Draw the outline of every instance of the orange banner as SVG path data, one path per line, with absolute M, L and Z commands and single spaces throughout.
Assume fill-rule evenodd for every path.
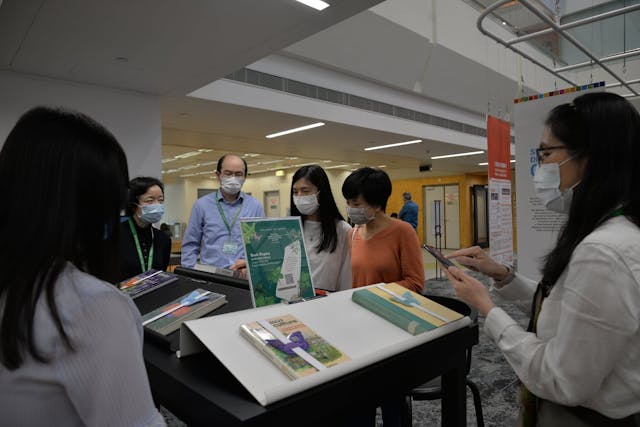
M 510 153 L 510 128 L 509 123 L 492 116 L 487 116 L 487 131 L 488 161 L 489 165 L 488 174 L 489 179 L 493 178 L 511 180 Z

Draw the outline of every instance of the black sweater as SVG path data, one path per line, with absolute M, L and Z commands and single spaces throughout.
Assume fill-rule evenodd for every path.
M 152 242 L 152 234 L 151 225 L 141 229 L 134 220 L 133 222 L 141 248 L 146 269 L 142 270 L 134 239 L 128 221 L 121 223 L 119 259 L 120 269 L 119 276 L 121 281 L 139 274 L 146 271 L 151 244 L 153 242 L 154 253 L 152 263 L 152 268 L 159 270 L 166 270 L 169 263 L 171 247 L 171 239 L 166 233 L 154 228 Z

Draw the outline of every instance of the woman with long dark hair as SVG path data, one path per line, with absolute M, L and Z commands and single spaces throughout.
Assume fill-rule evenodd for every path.
M 290 199 L 291 216 L 302 216 L 304 238 L 309 257 L 309 261 L 314 287 L 330 291 L 350 289 L 352 282 L 348 235 L 351 228 L 344 220 L 336 205 L 326 173 L 319 165 L 309 165 L 301 168 L 294 173 L 292 180 Z
M 460 298 L 486 316 L 485 329 L 498 345 L 521 381 L 521 425 L 556 426 L 636 426 L 640 411 L 640 168 L 640 115 L 630 103 L 620 96 L 609 93 L 593 93 L 579 96 L 570 104 L 563 104 L 553 109 L 546 120 L 538 153 L 538 165 L 533 181 L 537 195 L 548 209 L 569 214 L 554 247 L 544 259 L 542 279 L 538 284 L 512 272 L 489 257 L 478 247 L 464 249 L 450 254 L 461 262 L 494 278 L 495 291 L 505 297 L 519 301 L 532 301 L 529 327 L 525 330 L 494 304 L 487 290 L 481 283 L 452 266 L 446 272 Z
M 136 426 L 165 425 L 153 404 L 142 355 L 142 331 L 139 312 L 130 300 L 109 283 L 117 279 L 118 261 L 119 213 L 125 202 L 128 178 L 126 157 L 116 139 L 98 123 L 83 114 L 38 107 L 23 115 L 9 134 L 0 152 L 0 192 L 5 200 L 0 206 L 0 315 L 0 412 L 3 425 L 119 425 Z
M 158 222 L 164 214 L 164 185 L 160 180 L 150 177 L 136 177 L 129 182 L 128 199 L 125 209 L 125 215 L 129 218 L 121 224 L 120 255 L 120 281 L 132 277 L 151 269 L 166 270 L 169 264 L 171 248 L 171 239 L 166 233 L 156 228 L 151 224 Z

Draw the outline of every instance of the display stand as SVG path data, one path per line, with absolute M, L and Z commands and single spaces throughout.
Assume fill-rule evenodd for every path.
M 414 336 L 351 301 L 352 290 L 333 293 L 328 297 L 291 305 L 279 304 L 186 322 L 181 329 L 180 358 L 203 351 L 210 351 L 219 360 L 261 405 L 268 405 L 398 354 L 469 325 L 471 321 L 468 317 L 455 321 L 434 330 Z M 292 314 L 350 357 L 352 360 L 303 378 L 291 380 L 239 333 L 239 325 L 284 314 Z

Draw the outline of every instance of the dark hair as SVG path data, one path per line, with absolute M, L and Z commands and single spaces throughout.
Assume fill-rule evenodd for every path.
M 245 170 L 245 178 L 248 174 L 248 166 L 246 160 L 240 156 L 233 154 L 226 154 L 219 158 L 217 165 L 216 170 L 219 174 L 221 172 L 221 168 L 225 158 L 228 156 L 235 156 L 239 158 L 243 161 Z
M 404 192 L 403 195 L 403 199 L 406 200 L 411 200 L 412 198 L 411 193 L 409 192 Z
M 380 169 L 368 167 L 363 167 L 351 173 L 346 179 L 343 184 L 342 189 L 343 196 L 347 199 L 355 199 L 361 194 L 369 206 L 380 207 L 383 212 L 386 210 L 387 201 L 391 194 L 392 190 L 392 186 L 391 181 L 387 173 Z
M 575 187 L 567 221 L 560 233 L 556 245 L 544 258 L 543 282 L 548 292 L 568 265 L 574 249 L 582 240 L 605 220 L 610 217 L 616 208 L 622 207 L 624 215 L 640 227 L 640 171 L 637 162 L 640 157 L 640 115 L 630 103 L 619 95 L 603 92 L 597 92 L 583 95 L 574 99 L 573 104 L 565 104 L 555 107 L 550 113 L 545 123 L 553 135 L 567 146 L 569 154 L 585 161 L 586 165 L 579 185 Z
M 320 219 L 322 231 L 322 239 L 316 248 L 318 252 L 326 250 L 331 253 L 335 251 L 337 244 L 336 220 L 344 220 L 336 205 L 327 175 L 321 166 L 317 165 L 310 165 L 302 167 L 296 171 L 292 178 L 292 182 L 290 194 L 290 207 L 292 216 L 302 216 L 293 201 L 293 185 L 299 180 L 303 178 L 307 180 L 317 187 L 319 192 L 318 199 L 319 204 L 318 213 Z
M 164 184 L 159 180 L 152 177 L 136 177 L 129 182 L 128 189 L 128 197 L 127 204 L 125 208 L 125 215 L 132 217 L 139 203 L 139 197 L 147 192 L 150 187 L 159 186 L 164 196 Z
M 45 298 L 56 328 L 67 348 L 74 349 L 63 327 L 55 300 L 55 284 L 68 261 L 81 270 L 110 282 L 116 279 L 119 223 L 119 214 L 125 202 L 128 177 L 126 157 L 121 147 L 111 133 L 92 119 L 79 113 L 41 107 L 37 107 L 24 114 L 10 132 L 0 152 L 0 192 L 5 201 L 0 206 L 0 234 L 4 243 L 0 246 L 0 297 L 4 302 L 0 331 L 0 362 L 10 370 L 20 367 L 27 352 L 37 361 L 46 362 L 47 358 L 35 346 L 33 328 L 37 302 L 41 297 Z

